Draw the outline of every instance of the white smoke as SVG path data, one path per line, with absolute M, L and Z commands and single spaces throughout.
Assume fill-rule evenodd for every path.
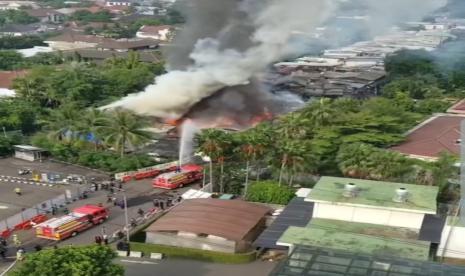
M 156 78 L 155 84 L 147 87 L 144 92 L 131 95 L 104 108 L 121 107 L 132 110 L 140 114 L 161 117 L 177 118 L 183 115 L 191 107 L 202 99 L 211 95 L 223 87 L 246 84 L 253 75 L 260 72 L 271 63 L 280 59 L 285 53 L 287 43 L 293 31 L 299 31 L 310 32 L 323 23 L 331 14 L 334 1 L 324 0 L 270 0 L 262 10 L 253 8 L 255 1 L 243 1 L 241 9 L 249 14 L 249 18 L 254 18 L 255 31 L 252 37 L 254 46 L 242 52 L 232 49 L 222 49 L 217 38 L 207 38 L 199 40 L 190 56 L 194 63 L 183 71 L 176 70 Z
M 237 0 L 238 10 L 246 13 L 254 30 L 250 38 L 252 46 L 242 50 L 225 47 L 222 43 L 221 36 L 238 23 L 234 18 L 213 36 L 199 39 L 190 55 L 192 63 L 182 70 L 174 70 L 156 78 L 155 84 L 149 86 L 141 93 L 130 95 L 104 108 L 121 107 L 132 110 L 139 114 L 167 118 L 179 118 L 189 110 L 195 104 L 224 87 L 247 84 L 252 77 L 263 70 L 272 63 L 279 60 L 293 51 L 299 52 L 303 49 L 292 49 L 289 42 L 294 33 L 312 33 L 334 15 L 340 6 L 352 2 L 365 5 L 369 16 L 372 20 L 368 21 L 371 32 L 379 32 L 395 24 L 409 20 L 417 20 L 445 3 L 445 0 L 289 0 Z

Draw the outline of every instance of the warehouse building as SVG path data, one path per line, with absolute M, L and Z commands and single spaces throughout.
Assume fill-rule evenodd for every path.
M 186 200 L 177 206 L 146 229 L 146 243 L 214 251 L 230 253 L 237 253 L 246 252 L 251 248 L 251 244 L 264 229 L 266 222 L 266 216 L 271 210 L 267 207 L 260 205 L 237 200 L 205 199 L 193 199 Z

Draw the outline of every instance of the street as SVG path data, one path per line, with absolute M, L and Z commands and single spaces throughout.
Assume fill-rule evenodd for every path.
M 154 260 L 146 259 L 123 258 L 117 260 L 117 263 L 124 266 L 127 276 L 156 276 L 154 275 L 164 276 L 236 276 L 240 275 L 245 276 L 266 276 L 272 271 L 276 264 L 277 263 L 258 261 L 248 264 L 233 265 L 227 264 L 211 263 L 191 260 L 177 259 Z

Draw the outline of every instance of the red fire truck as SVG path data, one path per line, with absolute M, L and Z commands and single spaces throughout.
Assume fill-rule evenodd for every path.
M 35 226 L 36 228 L 36 237 L 54 240 L 62 240 L 75 235 L 97 224 L 103 223 L 108 218 L 109 214 L 108 209 L 94 205 L 85 205 L 73 210 L 70 214 L 60 217 L 50 219 Z
M 154 179 L 153 183 L 153 187 L 157 188 L 170 189 L 182 188 L 183 186 L 194 182 L 203 179 L 203 167 L 198 165 L 191 164 L 187 164 L 182 166 L 173 172 L 167 173 L 160 175 Z

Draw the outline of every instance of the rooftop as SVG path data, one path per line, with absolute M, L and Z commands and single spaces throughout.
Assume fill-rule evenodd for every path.
M 139 30 L 139 32 L 149 33 L 158 34 L 160 31 L 169 30 L 173 28 L 173 26 L 167 25 L 163 25 L 155 26 L 143 25 Z
M 452 154 L 459 155 L 460 151 L 460 147 L 457 142 L 460 137 L 460 123 L 465 120 L 465 116 L 450 114 L 439 114 L 427 120 L 408 133 L 406 141 L 399 145 L 392 147 L 391 149 L 416 158 L 436 160 L 442 152 L 447 152 Z
M 306 199 L 307 201 L 339 203 L 341 204 L 370 206 L 389 209 L 398 209 L 428 213 L 436 213 L 436 199 L 438 192 L 438 188 L 436 187 L 399 183 L 376 181 L 346 178 L 328 177 L 322 177 L 315 186 L 312 191 Z M 406 188 L 409 192 L 409 196 L 407 202 L 403 203 L 394 202 L 395 191 L 400 188 Z M 354 183 L 357 187 L 357 193 L 355 197 L 345 197 L 343 194 L 346 184 Z
M 158 232 L 173 231 L 212 235 L 235 241 L 243 240 L 246 236 L 261 220 L 271 210 L 267 207 L 238 200 L 202 199 L 190 199 L 182 202 L 165 215 L 156 221 L 145 230 L 148 232 Z
M 448 113 L 459 114 L 465 114 L 465 100 L 462 100 L 460 101 L 447 110 Z
M 409 260 L 399 257 L 383 257 L 373 256 L 366 254 L 355 254 L 352 252 L 303 246 L 297 246 L 288 259 L 280 263 L 270 275 L 275 276 L 292 276 L 309 275 L 342 276 L 346 275 L 369 276 L 379 275 L 388 276 L 460 276 L 465 274 L 465 267 L 448 265 L 434 262 L 429 262 Z
M 343 230 L 337 225 L 326 228 L 316 225 L 308 227 L 289 227 L 285 233 L 281 237 L 278 242 L 279 245 L 299 245 L 333 249 L 366 254 L 377 256 L 393 256 L 410 259 L 421 260 L 428 260 L 430 242 L 412 240 L 405 240 L 392 238 L 378 237 L 369 235 L 354 233 L 347 230 Z

